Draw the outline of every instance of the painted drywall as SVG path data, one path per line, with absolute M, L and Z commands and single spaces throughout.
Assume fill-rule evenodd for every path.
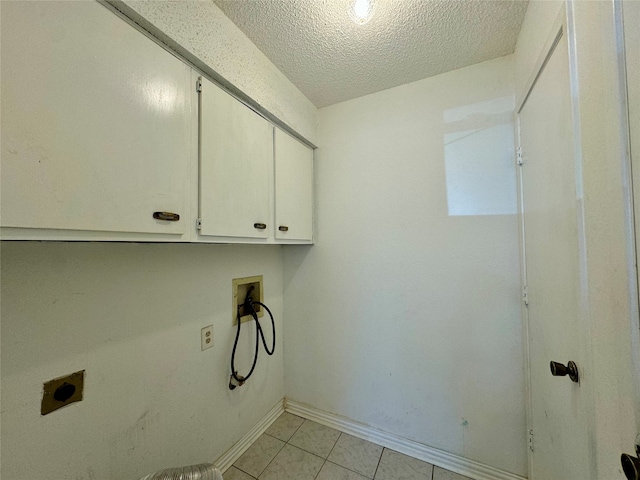
M 515 58 L 516 80 L 516 93 L 519 98 L 523 94 L 524 89 L 531 80 L 537 63 L 543 53 L 545 43 L 551 34 L 556 19 L 565 6 L 565 0 L 529 0 L 527 11 L 518 37 L 514 54 Z
M 23 242 L 1 242 L 1 326 L 2 478 L 7 480 L 68 479 L 133 479 L 164 468 L 214 461 L 252 428 L 283 396 L 283 353 L 282 250 L 278 246 Z M 244 386 L 233 391 L 228 390 L 230 356 L 236 329 L 232 324 L 232 278 L 264 274 L 265 301 L 276 317 L 278 342 L 275 356 L 269 357 L 262 352 L 254 377 Z M 82 369 L 86 370 L 84 400 L 44 416 L 40 415 L 43 382 Z M 250 366 L 255 330 L 249 325 L 242 331 L 238 361 L 241 371 Z M 201 352 L 201 327 L 214 324 L 214 347 Z
M 320 114 L 320 145 L 316 153 L 316 244 L 312 247 L 289 247 L 284 253 L 284 290 L 286 310 L 285 349 L 285 388 L 287 397 L 366 424 L 515 474 L 526 475 L 525 413 L 514 158 L 510 111 L 514 103 L 513 56 L 508 56 L 321 109 Z
M 161 39 L 167 44 L 185 51 L 202 63 L 202 68 L 211 69 L 228 84 L 253 100 L 265 111 L 274 116 L 311 143 L 317 143 L 318 110 L 223 13 L 211 0 L 187 0 L 179 1 L 157 0 L 106 0 L 144 27 L 159 30 Z

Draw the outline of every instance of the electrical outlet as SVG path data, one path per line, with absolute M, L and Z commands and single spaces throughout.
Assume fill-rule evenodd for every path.
M 209 325 L 201 329 L 201 350 L 203 351 L 213 346 L 213 325 Z

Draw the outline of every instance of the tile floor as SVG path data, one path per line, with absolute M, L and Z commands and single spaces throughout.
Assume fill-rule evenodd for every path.
M 465 477 L 430 464 L 336 430 L 288 413 L 283 413 L 224 474 L 224 480 L 369 480 L 470 480 Z

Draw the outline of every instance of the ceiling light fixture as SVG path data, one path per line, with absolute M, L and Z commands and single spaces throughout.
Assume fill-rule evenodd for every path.
M 374 0 L 350 0 L 348 11 L 349 15 L 354 22 L 359 25 L 364 25 L 370 20 L 373 15 L 375 6 Z

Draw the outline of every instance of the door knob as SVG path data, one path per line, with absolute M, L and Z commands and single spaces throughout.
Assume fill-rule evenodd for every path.
M 621 462 L 623 470 L 627 479 L 630 480 L 640 480 L 640 434 L 636 438 L 635 444 L 636 456 L 625 454 L 621 454 Z
M 573 382 L 579 382 L 579 375 L 577 365 L 572 361 L 568 362 L 567 366 L 557 362 L 551 361 L 550 364 L 550 369 L 553 376 L 564 376 L 568 375 Z

